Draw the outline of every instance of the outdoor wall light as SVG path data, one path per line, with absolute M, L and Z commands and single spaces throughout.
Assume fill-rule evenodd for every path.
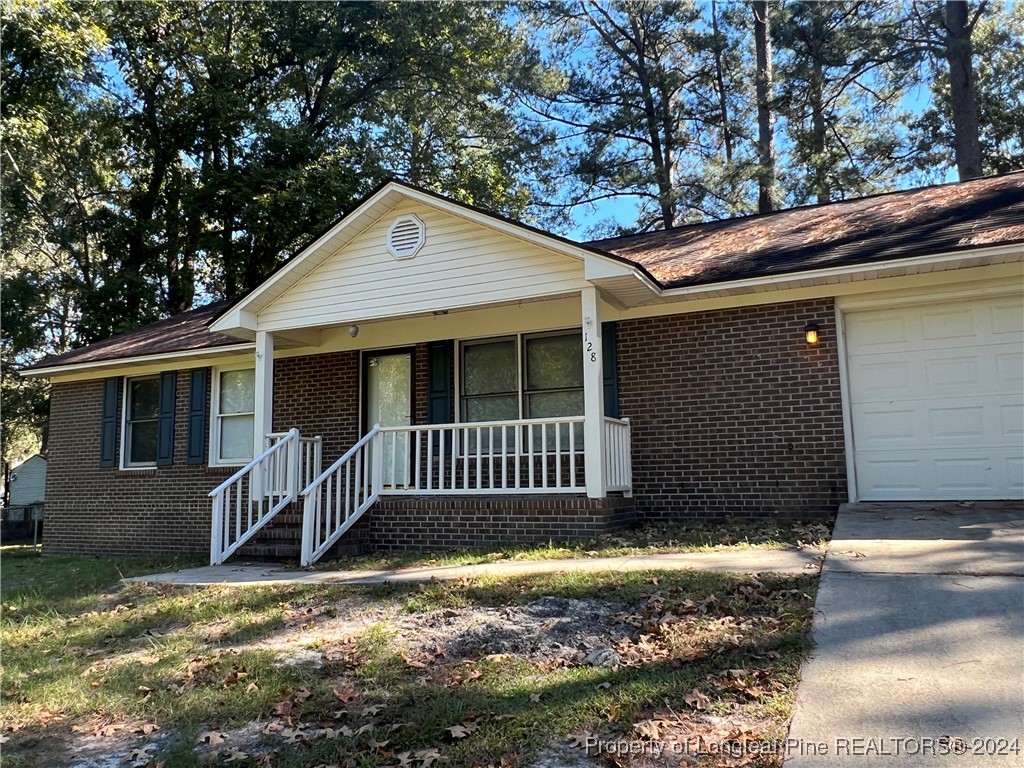
M 354 338 L 358 336 L 359 330 L 359 325 L 351 325 L 348 330 L 350 337 Z
M 808 322 L 804 329 L 805 339 L 808 345 L 816 345 L 819 341 L 819 331 L 820 329 L 818 324 L 813 322 Z

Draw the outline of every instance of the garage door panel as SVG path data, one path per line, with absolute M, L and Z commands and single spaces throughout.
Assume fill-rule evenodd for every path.
M 937 352 L 850 357 L 849 370 L 851 402 L 855 403 L 914 400 L 955 396 L 987 397 L 991 396 L 1014 397 L 1020 392 L 1024 381 L 1024 356 L 1015 350 L 1001 352 L 1001 347 L 990 347 L 985 350 L 973 350 L 968 354 L 959 354 L 947 350 L 945 359 Z
M 844 318 L 846 332 L 850 410 L 854 447 L 854 466 L 859 497 L 866 500 L 989 499 L 1018 498 L 1024 495 L 1024 306 L 1021 297 L 1000 297 L 848 313 Z
M 862 457 L 862 461 L 858 465 L 858 482 L 871 489 L 880 499 L 891 500 L 926 498 L 927 488 L 920 481 L 924 473 L 922 460 L 901 458 L 900 454 L 886 454 L 882 453 Z
M 947 446 L 983 447 L 988 446 L 1010 448 L 1021 443 L 1024 428 L 1020 424 L 1024 409 L 1015 404 L 1002 405 L 983 398 L 968 401 L 946 398 L 920 402 L 856 404 L 851 407 L 852 420 L 856 427 L 855 433 L 857 449 L 863 451 L 894 448 L 922 450 Z
M 978 332 L 975 321 L 975 311 L 968 305 L 954 305 L 945 309 L 924 310 L 921 314 L 921 339 L 927 341 L 947 341 L 953 339 L 971 339 L 976 336 Z
M 995 379 L 998 385 L 1010 391 L 1019 390 L 1024 382 L 1024 354 L 1013 350 L 1003 353 L 997 352 L 995 362 Z
M 941 451 L 921 451 L 913 458 L 907 458 L 906 451 L 868 451 L 859 456 L 858 471 L 858 483 L 864 484 L 873 500 L 946 500 L 1007 498 L 1003 489 L 1012 487 L 1013 474 L 1017 472 L 1017 482 L 1024 482 L 1022 462 L 997 455 L 992 451 L 980 448 L 973 450 L 959 450 L 956 457 L 945 456 Z
M 907 326 L 907 318 L 895 312 L 879 312 L 857 317 L 857 323 L 847 323 L 847 342 L 849 350 L 856 349 L 866 353 L 883 353 L 889 351 L 894 347 L 902 347 L 910 341 L 912 336 Z
M 985 412 L 987 408 L 983 405 L 965 406 L 957 404 L 952 406 L 933 408 L 928 409 L 929 426 L 928 435 L 931 439 L 939 443 L 946 441 L 954 441 L 960 443 L 966 441 L 975 441 L 982 442 L 987 438 Z
M 994 302 L 989 309 L 989 318 L 991 330 L 994 335 L 1012 334 L 1019 337 L 1024 334 L 1024 313 L 1021 308 L 1020 302 L 1008 301 Z
M 1013 457 L 1008 457 L 1005 464 L 1005 469 L 1008 480 L 1008 486 L 1011 492 L 1011 498 L 1019 498 L 1024 495 L 1024 456 L 1015 456 Z
M 1016 440 L 1018 445 L 1024 440 L 1024 404 L 1017 403 L 1015 404 L 1005 404 L 1000 407 L 1000 426 L 1003 436 L 1008 440 Z

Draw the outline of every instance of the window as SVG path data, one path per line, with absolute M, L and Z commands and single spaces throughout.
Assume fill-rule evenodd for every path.
M 463 420 L 468 421 L 487 421 L 520 419 L 520 401 L 518 379 L 518 361 L 517 340 L 513 338 L 482 342 L 467 343 L 463 349 Z
M 471 422 L 580 416 L 584 410 L 582 334 L 577 331 L 524 335 L 506 338 L 466 342 L 462 344 L 461 396 L 461 414 L 463 422 Z M 582 449 L 582 427 L 576 427 L 574 445 Z M 562 449 L 569 446 L 568 430 L 562 429 Z M 548 430 L 549 449 L 554 447 L 554 433 Z M 510 434 L 506 436 L 509 451 L 513 448 L 514 436 Z M 540 432 L 534 430 L 535 447 L 540 448 Z
M 156 465 L 157 457 L 160 391 L 160 376 L 126 379 L 126 393 L 123 436 L 124 467 L 147 467 Z
M 236 369 L 232 370 L 219 370 L 214 378 L 213 399 L 213 412 L 211 422 L 211 464 L 243 464 L 252 458 L 254 442 L 255 373 L 253 369 Z

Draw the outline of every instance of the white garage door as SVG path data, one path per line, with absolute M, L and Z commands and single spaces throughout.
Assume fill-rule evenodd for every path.
M 1019 295 L 849 312 L 844 315 L 857 492 L 860 500 L 919 500 L 1014 499 L 1024 497 L 1024 301 Z

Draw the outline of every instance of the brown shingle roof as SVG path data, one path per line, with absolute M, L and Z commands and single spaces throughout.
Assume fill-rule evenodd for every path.
M 234 302 L 223 300 L 210 303 L 198 308 L 59 355 L 48 357 L 26 368 L 26 371 L 63 365 L 99 362 L 157 354 L 214 348 L 229 345 L 245 344 L 243 339 L 209 331 L 207 325 Z
M 963 248 L 1024 241 L 1024 170 L 1006 175 L 740 218 L 693 225 L 664 231 L 594 241 L 583 245 L 642 266 L 664 286 L 687 286 L 938 253 Z M 206 349 L 245 342 L 231 336 L 208 331 L 208 325 L 235 302 L 225 299 L 76 350 L 42 360 L 25 371 L 167 353 Z
M 681 227 L 671 230 L 592 241 L 589 245 L 642 265 L 665 286 L 688 286 L 945 252 L 967 247 L 1024 241 L 1024 170 L 1005 175 L 764 214 Z

